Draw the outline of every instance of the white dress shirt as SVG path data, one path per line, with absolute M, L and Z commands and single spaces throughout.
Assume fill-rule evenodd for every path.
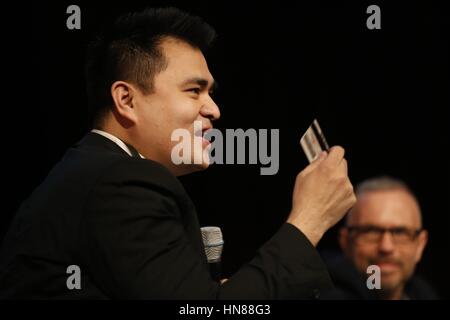
M 90 132 L 96 133 L 103 136 L 107 138 L 115 143 L 128 154 L 131 156 L 133 156 L 132 155 L 128 147 L 123 141 L 111 134 L 101 130 L 95 129 L 94 129 Z M 139 154 L 141 158 L 144 158 L 140 153 Z

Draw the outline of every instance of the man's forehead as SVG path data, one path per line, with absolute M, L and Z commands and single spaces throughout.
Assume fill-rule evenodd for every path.
M 169 73 L 172 77 L 176 77 L 178 82 L 197 81 L 199 80 L 208 82 L 208 84 L 213 84 L 214 80 L 210 72 L 205 58 L 202 52 L 198 49 L 183 41 L 172 38 L 166 38 L 160 45 L 168 64 L 167 68 L 163 72 Z
M 398 226 L 420 226 L 420 210 L 416 201 L 408 192 L 401 190 L 386 190 L 384 191 L 372 191 L 366 192 L 358 196 L 358 200 L 354 211 L 351 217 L 350 217 L 353 222 L 363 224 L 376 224 Z
M 201 50 L 192 46 L 188 43 L 184 41 L 171 38 L 166 38 L 168 39 L 162 41 L 159 46 L 168 62 L 168 63 L 177 64 L 177 67 L 183 66 L 188 67 L 207 67 L 206 60 Z

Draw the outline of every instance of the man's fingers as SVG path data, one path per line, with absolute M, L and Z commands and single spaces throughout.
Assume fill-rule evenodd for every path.
M 318 158 L 309 164 L 302 172 L 303 174 L 307 174 L 315 169 L 327 156 L 327 152 L 325 151 L 323 151 Z
M 331 166 L 335 166 L 339 165 L 342 160 L 343 159 L 345 154 L 345 150 L 340 146 L 333 146 L 330 150 L 328 155 L 326 159 L 324 160 Z
M 344 157 L 339 165 L 339 169 L 343 171 L 341 172 L 346 176 L 348 176 L 348 166 L 347 162 L 345 158 Z

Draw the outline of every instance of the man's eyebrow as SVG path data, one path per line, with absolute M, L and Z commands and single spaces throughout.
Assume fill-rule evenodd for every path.
M 195 84 L 201 87 L 201 89 L 207 88 L 209 84 L 209 82 L 207 79 L 198 77 L 194 77 L 188 79 L 182 83 L 182 86 L 185 86 L 191 84 Z M 210 86 L 210 90 L 214 91 L 217 90 L 218 86 L 217 82 L 214 80 L 213 80 Z

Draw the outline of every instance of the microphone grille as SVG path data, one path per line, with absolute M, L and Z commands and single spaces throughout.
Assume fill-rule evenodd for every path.
M 224 243 L 222 233 L 220 227 L 209 226 L 207 227 L 202 227 L 201 230 L 202 238 L 205 249 L 206 256 L 209 263 L 214 262 L 220 261 Z

